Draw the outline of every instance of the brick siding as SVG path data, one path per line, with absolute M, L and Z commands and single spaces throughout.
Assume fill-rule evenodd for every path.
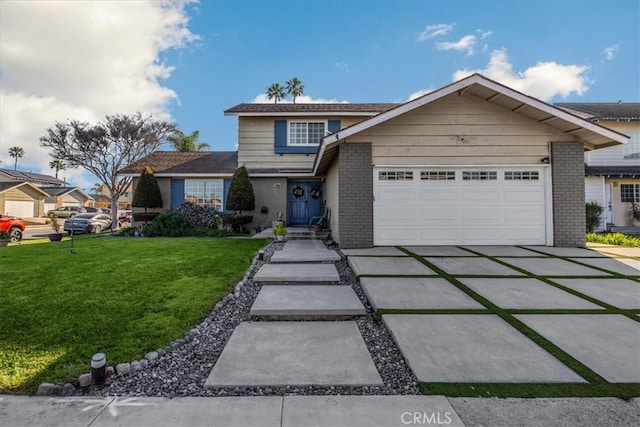
M 373 182 L 372 145 L 368 143 L 343 143 L 339 149 L 339 243 L 341 248 L 361 248 L 373 246 Z
M 586 230 L 584 160 L 583 147 L 581 143 L 573 142 L 552 142 L 551 149 L 553 206 L 554 246 L 565 247 L 586 247 L 585 234 Z

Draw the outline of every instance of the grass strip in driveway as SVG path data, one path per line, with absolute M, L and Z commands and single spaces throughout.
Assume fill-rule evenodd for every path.
M 403 248 L 399 249 L 421 262 L 481 304 L 485 306 L 490 313 L 497 315 L 527 337 L 586 380 L 589 384 L 507 384 L 485 383 L 476 384 L 466 383 L 421 383 L 420 387 L 424 394 L 443 394 L 449 396 L 469 396 L 532 397 L 571 396 L 579 397 L 606 396 L 626 398 L 640 396 L 640 385 L 636 383 L 626 384 L 615 384 L 609 383 L 603 378 L 584 364 L 513 316 L 519 310 L 502 309 L 491 301 L 474 291 L 454 277 L 422 257 Z M 597 302 L 606 308 L 597 312 L 593 311 L 586 314 L 622 314 L 630 316 L 636 311 L 619 309 L 601 302 Z M 539 310 L 536 314 L 552 313 L 558 310 Z M 520 269 L 516 269 L 533 278 L 542 278 Z M 563 286 L 547 282 L 564 290 Z M 583 294 L 572 292 L 580 297 Z M 397 314 L 409 314 L 404 311 Z M 495 257 L 485 256 L 491 260 Z M 579 312 L 572 309 L 571 313 Z M 504 262 L 506 266 L 513 267 Z
M 0 248 L 0 268 L 2 272 L 0 292 L 0 393 L 33 393 L 41 382 L 64 382 L 90 370 L 89 361 L 95 352 L 106 352 L 108 365 L 137 360 L 148 352 L 166 346 L 173 340 L 181 337 L 208 314 L 216 303 L 230 291 L 244 274 L 258 250 L 267 244 L 266 240 L 248 239 L 177 238 L 124 238 L 101 235 L 75 237 L 75 253 L 70 253 L 70 241 Z

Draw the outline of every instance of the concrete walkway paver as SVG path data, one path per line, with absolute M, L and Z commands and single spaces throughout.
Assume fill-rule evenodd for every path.
M 588 315 L 571 314 L 567 315 L 516 315 L 515 317 L 522 321 L 546 338 L 610 382 L 628 383 L 635 382 L 640 382 L 640 323 L 621 315 Z
M 558 258 L 500 258 L 503 262 L 520 268 L 530 273 L 541 276 L 610 276 L 609 274 L 602 271 L 591 268 Z
M 609 279 L 605 278 L 575 279 L 560 279 L 553 279 L 553 281 L 561 285 L 565 286 L 609 304 L 622 309 L 640 309 L 640 283 L 628 279 L 616 278 Z
M 601 259 L 590 259 L 588 264 L 614 272 L 619 274 L 631 276 L 640 276 L 640 261 L 620 259 L 606 258 Z M 584 262 L 583 260 L 579 260 L 577 261 Z
M 300 283 L 323 284 L 337 283 L 340 279 L 339 275 L 336 268 L 333 264 L 308 264 L 264 264 L 253 277 L 254 282 L 277 283 Z
M 372 278 L 360 278 L 361 284 L 374 310 L 385 309 L 483 309 L 486 308 L 443 278 Z
M 326 263 L 340 261 L 342 257 L 334 250 L 314 250 L 304 249 L 297 251 L 290 250 L 288 251 L 275 251 L 271 257 L 271 263 Z
M 592 309 L 596 310 L 604 308 L 536 279 L 525 278 L 521 279 L 509 278 L 460 278 L 461 282 L 502 308 L 513 309 Z
M 537 383 L 542 382 L 557 383 L 586 382 L 582 378 L 496 315 L 384 315 L 383 320 L 389 329 L 410 367 L 420 382 L 457 382 Z
M 472 257 L 476 255 L 471 252 L 465 250 L 461 248 L 453 246 L 408 246 L 404 248 L 417 255 L 424 256 L 461 256 Z
M 371 247 L 373 248 L 353 249 L 341 249 L 341 252 L 347 256 L 408 256 L 407 254 L 394 247 Z
M 487 256 L 503 256 L 526 257 L 544 257 L 549 255 L 539 253 L 523 248 L 511 246 L 474 245 L 465 246 L 464 247 Z
M 262 287 L 250 311 L 250 316 L 288 318 L 312 318 L 335 319 L 365 315 L 366 310 L 351 287 L 347 286 L 323 285 L 267 285 Z
M 588 249 L 580 248 L 555 247 L 541 246 L 524 246 L 527 248 L 537 251 L 552 255 L 564 257 L 578 257 L 597 258 L 604 257 L 604 255 L 596 251 Z
M 523 273 L 486 258 L 479 257 L 471 258 L 427 257 L 426 260 L 435 265 L 449 274 L 454 275 L 505 275 L 522 276 Z
M 246 386 L 328 385 L 363 386 L 382 385 L 382 381 L 355 321 L 344 321 L 332 322 L 316 321 L 314 322 L 245 322 L 237 326 L 204 385 L 212 388 Z
M 348 259 L 349 264 L 357 276 L 364 275 L 435 275 L 436 273 L 415 259 L 407 257 L 406 258 L 396 257 L 367 257 L 349 256 Z

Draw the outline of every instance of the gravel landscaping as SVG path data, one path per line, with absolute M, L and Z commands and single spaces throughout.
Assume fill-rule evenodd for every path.
M 207 389 L 204 384 L 236 326 L 242 322 L 253 320 L 249 314 L 250 309 L 262 286 L 250 280 L 264 262 L 268 262 L 273 252 L 282 250 L 284 242 L 273 242 L 264 250 L 264 261 L 255 261 L 248 274 L 247 280 L 240 283 L 235 292 L 219 303 L 209 317 L 189 332 L 184 339 L 179 339 L 157 352 L 146 353 L 151 359 L 145 369 L 140 369 L 141 362 L 146 365 L 147 359 L 129 363 L 130 373 L 124 373 L 126 366 L 121 370 L 117 368 L 104 387 L 90 386 L 78 390 L 76 394 L 107 396 L 146 396 L 169 397 L 198 396 L 255 396 L 288 395 L 420 395 L 417 382 L 385 326 L 376 319 L 365 295 L 353 272 L 345 260 L 334 263 L 340 275 L 340 284 L 352 286 L 368 313 L 355 319 L 384 385 L 379 387 L 291 387 L 264 387 Z

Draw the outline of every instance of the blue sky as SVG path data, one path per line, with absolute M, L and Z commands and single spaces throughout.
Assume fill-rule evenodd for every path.
M 268 86 L 297 76 L 305 86 L 303 102 L 403 102 L 426 91 L 436 89 L 474 71 L 548 102 L 640 101 L 640 2 L 621 0 L 599 1 L 537 0 L 533 1 L 319 0 L 224 0 L 180 1 L 162 9 L 157 2 L 16 1 L 0 1 L 0 158 L 3 167 L 13 167 L 7 148 L 19 144 L 28 153 L 18 162 L 21 169 L 49 173 L 47 152 L 39 147 L 37 140 L 54 121 L 75 118 L 96 121 L 108 114 L 140 111 L 175 120 L 186 134 L 199 129 L 201 141 L 209 143 L 214 150 L 235 150 L 238 118 L 224 116 L 222 111 L 242 102 L 262 101 Z M 75 186 L 88 187 L 97 180 L 79 171 L 65 171 L 66 176 Z

